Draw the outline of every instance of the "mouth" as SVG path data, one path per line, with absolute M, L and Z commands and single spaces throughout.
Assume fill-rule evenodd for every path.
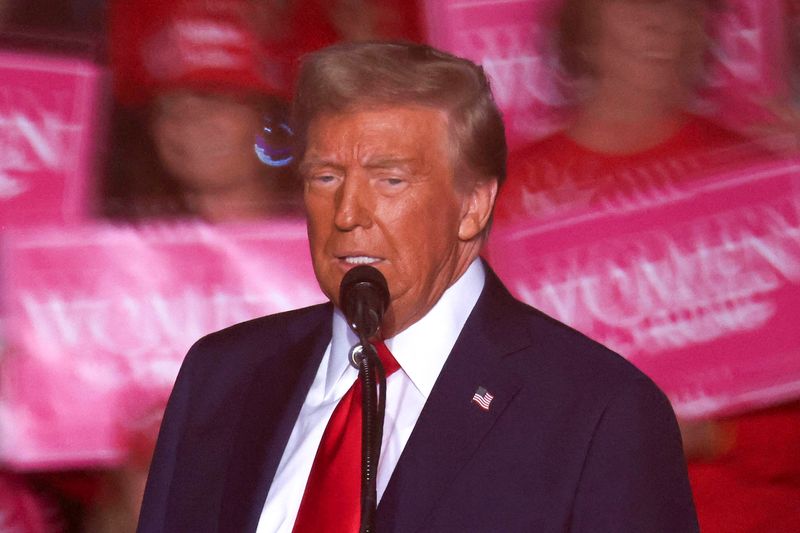
M 344 256 L 340 256 L 338 259 L 346 264 L 355 266 L 360 265 L 368 265 L 380 262 L 383 259 L 376 257 L 364 255 L 346 255 Z

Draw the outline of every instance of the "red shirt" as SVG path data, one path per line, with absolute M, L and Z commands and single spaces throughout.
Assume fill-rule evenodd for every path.
M 577 208 L 591 207 L 610 195 L 621 194 L 644 187 L 660 188 L 678 186 L 697 175 L 728 165 L 753 155 L 753 151 L 742 137 L 703 118 L 689 115 L 684 125 L 672 136 L 655 147 L 642 151 L 624 154 L 612 154 L 596 152 L 579 144 L 562 132 L 552 135 L 511 154 L 508 163 L 508 178 L 501 191 L 494 215 L 499 224 L 566 213 Z
M 793 403 L 742 415 L 728 420 L 734 432 L 734 441 L 731 449 L 713 460 L 689 462 L 689 475 L 702 533 L 795 533 L 800 531 L 800 403 Z

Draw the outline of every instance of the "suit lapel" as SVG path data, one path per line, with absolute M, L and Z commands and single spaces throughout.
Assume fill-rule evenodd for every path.
M 259 367 L 250 383 L 243 406 L 243 411 L 231 452 L 219 518 L 218 532 L 228 531 L 232 532 L 255 531 L 269 487 L 276 471 L 292 429 L 331 336 L 331 306 L 325 306 L 325 320 L 310 329 L 308 334 L 299 342 L 287 348 L 287 353 L 271 358 Z
M 520 304 L 511 297 L 493 273 L 489 270 L 484 290 L 459 337 L 428 399 L 382 498 L 378 511 L 376 529 L 384 531 L 416 531 L 421 527 L 438 500 L 474 452 L 521 387 L 521 382 L 510 365 L 503 365 L 505 356 L 531 345 L 530 335 L 514 311 Z M 483 387 L 494 396 L 488 410 L 484 410 L 471 400 L 478 387 Z

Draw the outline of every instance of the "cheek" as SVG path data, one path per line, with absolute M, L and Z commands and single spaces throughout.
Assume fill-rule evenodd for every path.
M 429 268 L 447 256 L 449 251 L 457 240 L 457 236 L 459 221 L 459 210 L 445 192 L 437 196 L 441 200 L 407 206 L 390 224 L 391 232 L 397 248 L 402 251 L 403 265 L 409 270 L 417 271 Z
M 205 122 L 199 125 L 192 133 L 195 141 L 206 145 L 224 147 L 233 150 L 240 150 L 243 146 L 246 140 L 249 144 L 249 141 L 254 138 L 255 130 L 247 127 L 232 117 L 222 116 L 211 117 Z
M 157 121 L 154 126 L 152 132 L 154 144 L 159 152 L 166 153 L 174 149 L 176 137 L 176 128 L 170 123 L 163 121 Z
M 307 220 L 307 228 L 312 259 L 316 263 L 323 264 L 324 260 L 323 253 L 326 245 L 333 231 L 332 217 L 329 206 L 324 202 L 317 198 L 310 198 L 307 193 L 305 200 L 305 205 Z
M 329 214 L 332 210 L 331 202 L 325 198 L 321 198 L 319 195 L 311 193 L 306 189 L 304 192 L 303 199 L 307 217 L 307 222 L 309 229 L 318 232 L 326 223 L 330 224 L 331 217 Z
M 406 268 L 414 263 L 416 259 L 427 247 L 427 238 L 433 217 L 412 197 L 401 201 L 392 200 L 383 202 L 379 201 L 375 214 L 374 220 L 379 227 L 383 238 L 398 254 L 398 258 Z
M 178 175 L 182 174 L 184 168 L 187 164 L 187 157 L 186 151 L 168 126 L 163 126 L 154 132 L 154 143 L 157 155 L 166 168 L 172 173 Z
M 243 147 L 251 147 L 255 141 L 255 136 L 258 130 L 258 122 L 247 120 L 249 121 L 238 122 L 234 122 L 227 125 L 226 130 L 231 141 Z

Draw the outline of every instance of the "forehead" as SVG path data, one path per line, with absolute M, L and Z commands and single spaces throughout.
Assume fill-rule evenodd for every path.
M 445 111 L 430 107 L 413 105 L 361 108 L 340 112 L 328 112 L 317 115 L 309 124 L 306 150 L 304 156 L 304 161 L 323 156 L 356 154 L 360 157 L 372 155 L 378 152 L 395 152 L 405 154 L 435 152 L 449 147 L 448 117 Z
M 153 110 L 156 116 L 169 116 L 178 113 L 194 113 L 199 114 L 221 112 L 231 112 L 253 114 L 257 113 L 256 105 L 251 101 L 227 95 L 185 90 L 176 90 L 161 95 L 154 101 Z

